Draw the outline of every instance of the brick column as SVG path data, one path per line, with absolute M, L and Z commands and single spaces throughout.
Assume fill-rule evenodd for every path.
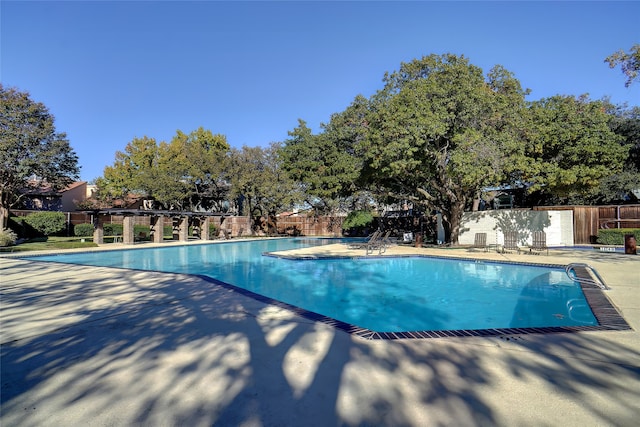
M 124 216 L 123 221 L 123 243 L 126 244 L 130 244 L 130 245 L 134 244 L 134 216 Z
M 201 226 L 200 235 L 200 239 L 203 240 L 211 240 L 209 236 L 209 230 L 211 222 L 211 217 L 207 216 L 207 217 L 200 221 Z
M 180 218 L 179 233 L 179 240 L 182 241 L 188 241 L 188 236 L 189 218 L 185 216 L 185 217 Z
M 99 220 L 99 215 L 96 213 L 93 220 L 94 231 L 93 234 L 93 242 L 97 244 L 103 244 L 104 242 L 104 234 L 103 225 Z
M 164 239 L 163 237 L 164 225 L 164 215 L 156 215 L 150 217 L 150 222 L 153 232 L 153 243 L 162 243 Z

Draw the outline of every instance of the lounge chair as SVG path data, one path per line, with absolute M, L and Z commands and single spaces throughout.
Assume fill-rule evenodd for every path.
M 520 248 L 518 245 L 518 231 L 505 231 L 504 236 L 503 253 L 506 251 L 517 251 L 518 255 L 520 252 Z
M 386 247 L 388 247 L 392 245 L 397 243 L 397 240 L 392 241 L 391 237 L 390 236 L 392 232 L 393 231 L 388 231 L 385 235 L 382 240 Z
M 475 249 L 481 249 L 486 252 L 488 251 L 487 240 L 487 233 L 475 233 L 474 242 L 472 248 Z
M 361 242 L 356 242 L 350 243 L 346 246 L 350 249 L 364 249 L 368 246 L 367 245 L 374 242 L 380 238 L 381 232 L 380 230 L 376 230 L 373 234 L 368 237 L 365 241 Z
M 366 248 L 366 254 L 373 253 L 373 251 L 378 250 L 378 253 L 381 254 L 385 252 L 387 247 L 390 245 L 390 240 L 389 238 L 392 231 L 388 230 L 383 236 L 380 232 L 377 239 L 376 239 L 367 243 Z
M 531 254 L 534 251 L 539 252 L 546 251 L 548 256 L 548 248 L 546 242 L 546 233 L 543 231 L 534 231 L 532 234 L 532 243 L 529 247 Z

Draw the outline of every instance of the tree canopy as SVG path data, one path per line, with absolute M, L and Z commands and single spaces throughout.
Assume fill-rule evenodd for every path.
M 288 174 L 282 169 L 280 159 L 278 155 L 279 145 L 275 143 L 266 148 L 244 146 L 240 149 L 232 149 L 226 174 L 230 189 L 230 196 L 237 201 L 240 206 L 240 214 L 251 216 L 255 222 L 254 226 L 267 226 L 267 232 L 273 232 L 275 215 L 283 210 L 290 209 L 296 204 L 301 202 L 302 198 L 298 188 Z M 261 220 L 266 222 L 259 224 Z
M 284 166 L 310 197 L 325 204 L 368 190 L 381 202 L 408 200 L 428 211 L 442 214 L 446 241 L 456 244 L 462 215 L 484 188 L 496 186 L 524 187 L 542 202 L 566 203 L 577 198 L 591 197 L 607 183 L 610 176 L 619 172 L 628 156 L 629 147 L 618 134 L 620 129 L 634 129 L 630 120 L 619 123 L 617 133 L 604 101 L 590 101 L 587 96 L 557 96 L 533 102 L 524 100 L 528 93 L 510 71 L 497 64 L 485 74 L 463 56 L 447 55 L 429 55 L 400 65 L 399 70 L 384 75 L 384 87 L 368 99 L 358 96 L 344 112 L 335 114 L 318 135 L 314 135 L 302 119 L 283 144 L 282 154 Z
M 355 191 L 354 185 L 360 174 L 361 166 L 361 161 L 355 154 L 355 137 L 350 126 L 349 117 L 352 111 L 348 109 L 345 113 L 334 114 L 328 124 L 322 125 L 323 133 L 314 136 L 303 120 L 299 120 L 299 126 L 289 133 L 290 138 L 283 142 L 278 153 L 282 160 L 282 166 L 292 179 L 299 183 L 305 202 L 317 212 L 327 213 L 335 212 L 346 198 L 352 195 Z
M 368 136 L 363 141 L 363 150 L 367 162 L 365 170 L 370 180 L 378 184 L 378 189 L 397 199 L 407 199 L 442 214 L 447 241 L 456 243 L 459 223 L 466 204 L 485 186 L 504 181 L 507 174 L 523 162 L 522 129 L 521 111 L 524 107 L 524 91 L 512 75 L 501 67 L 495 67 L 485 79 L 481 69 L 470 64 L 466 58 L 452 55 L 432 56 L 402 64 L 398 71 L 384 75 L 385 87 L 373 96 L 367 118 Z
M 103 177 L 99 182 L 104 197 L 114 198 L 123 197 L 130 193 L 136 193 L 156 201 L 166 208 L 185 209 L 191 210 L 206 209 L 226 199 L 226 188 L 221 182 L 228 152 L 230 148 L 224 135 L 214 135 L 211 131 L 200 128 L 188 134 L 178 130 L 170 143 L 163 142 L 159 144 L 152 138 L 145 137 L 133 139 L 125 148 L 124 152 L 116 152 L 114 165 L 105 168 Z
M 610 129 L 611 116 L 607 112 L 602 101 L 591 101 L 585 96 L 577 98 L 570 96 L 555 96 L 530 103 L 529 111 L 530 115 L 529 132 L 526 155 L 527 163 L 523 170 L 523 179 L 530 184 L 529 192 L 538 193 L 538 200 L 551 199 L 561 203 L 577 195 L 584 196 L 598 187 L 603 179 L 622 170 L 628 151 L 621 143 L 623 139 Z
M 61 190 L 78 178 L 79 172 L 78 157 L 70 145 L 65 133 L 56 132 L 54 117 L 45 105 L 31 99 L 29 93 L 13 88 L 6 88 L 0 84 L 0 227 L 5 229 L 8 219 L 8 210 L 17 205 L 28 190 L 39 189 L 44 182 L 55 191 Z

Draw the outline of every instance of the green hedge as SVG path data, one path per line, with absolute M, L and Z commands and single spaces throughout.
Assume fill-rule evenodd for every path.
M 635 236 L 636 240 L 640 239 L 640 229 L 633 229 L 629 228 L 625 229 L 621 228 L 622 229 L 602 229 L 598 230 L 597 243 L 605 245 L 624 245 L 624 236 L 629 234 L 633 234 Z
M 103 231 L 105 236 L 109 236 L 122 235 L 123 233 L 123 226 L 124 225 L 120 224 L 108 223 L 110 224 L 103 224 Z
M 46 236 L 54 234 L 65 229 L 66 225 L 66 221 L 64 213 L 60 212 L 55 212 L 43 211 L 30 214 L 25 217 L 24 221 L 40 233 Z
M 94 231 L 94 227 L 93 224 L 84 223 L 82 224 L 78 224 L 74 226 L 74 235 L 78 237 L 88 237 L 92 236 Z

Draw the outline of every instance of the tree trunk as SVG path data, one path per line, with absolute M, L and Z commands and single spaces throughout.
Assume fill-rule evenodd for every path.
M 462 221 L 462 216 L 464 212 L 465 201 L 463 197 L 461 200 L 454 201 L 450 204 L 448 212 L 442 212 L 443 221 L 443 225 L 445 233 L 445 241 L 453 245 L 457 245 L 459 241 L 460 228 Z
M 9 213 L 8 209 L 4 206 L 0 206 L 0 231 L 6 229 L 8 225 Z

